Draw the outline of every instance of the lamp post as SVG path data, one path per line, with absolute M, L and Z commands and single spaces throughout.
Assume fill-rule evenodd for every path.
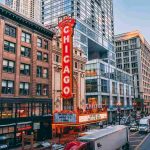
M 121 108 L 120 110 L 121 103 L 119 101 L 117 104 L 117 111 L 119 115 L 119 126 L 120 124 L 120 114 Z

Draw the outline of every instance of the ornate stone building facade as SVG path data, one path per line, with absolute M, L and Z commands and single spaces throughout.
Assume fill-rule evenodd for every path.
M 80 50 L 76 48 L 73 49 L 73 100 L 74 101 L 70 102 L 63 103 L 63 101 L 61 97 L 62 88 L 61 85 L 62 75 L 61 70 L 62 72 L 61 54 L 61 43 L 60 38 L 54 38 L 52 42 L 52 92 L 53 106 L 53 110 L 56 111 L 60 111 L 64 109 L 75 110 L 79 107 L 84 100 L 85 102 L 85 64 L 87 60 L 83 52 L 83 51 Z

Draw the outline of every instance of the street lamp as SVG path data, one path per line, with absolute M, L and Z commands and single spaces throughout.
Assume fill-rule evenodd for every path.
M 117 111 L 119 115 L 119 126 L 120 124 L 120 114 L 121 108 L 120 110 L 121 103 L 119 101 L 117 104 Z

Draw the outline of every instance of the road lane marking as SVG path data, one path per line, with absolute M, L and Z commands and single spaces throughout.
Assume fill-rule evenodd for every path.
M 140 143 L 135 149 L 135 150 L 139 150 L 139 147 L 143 144 L 145 140 L 149 137 L 150 133 L 140 142 Z
M 131 141 L 129 142 L 133 142 L 142 141 L 140 139 L 136 139 L 138 140 Z

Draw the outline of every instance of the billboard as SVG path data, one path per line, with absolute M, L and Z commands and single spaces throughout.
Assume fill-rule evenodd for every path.
M 103 113 L 91 114 L 84 115 L 80 115 L 79 118 L 79 123 L 89 122 L 101 120 L 107 120 L 107 112 Z
M 76 123 L 77 119 L 76 121 L 76 114 L 72 114 L 66 113 L 67 114 L 61 113 L 55 113 L 54 116 L 54 122 L 57 123 Z
M 73 28 L 75 24 L 75 19 L 69 17 L 65 17 L 60 23 L 59 21 L 59 27 L 61 32 L 62 46 L 62 98 L 67 99 L 69 99 L 73 97 L 72 92 L 73 81 L 72 79 L 73 73 L 72 75 L 73 69 L 73 45 L 72 47 L 73 39 L 72 41 L 73 33 Z

